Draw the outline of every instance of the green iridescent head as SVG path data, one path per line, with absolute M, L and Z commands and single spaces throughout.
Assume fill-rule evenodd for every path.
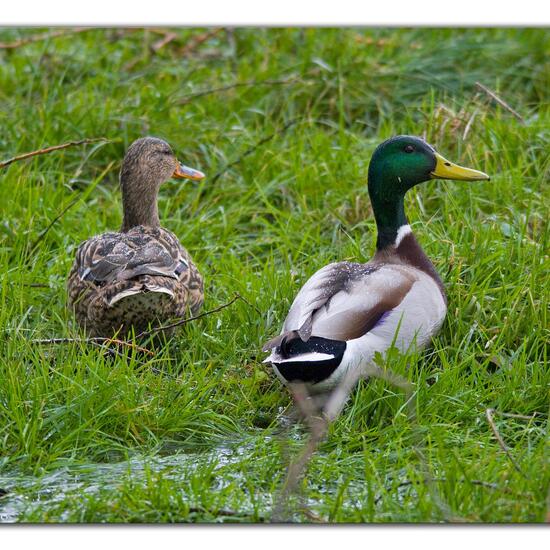
M 435 178 L 471 181 L 488 180 L 490 176 L 479 171 L 461 167 L 450 162 L 437 153 L 433 147 L 420 138 L 414 136 L 400 135 L 387 140 L 377 147 L 371 159 L 368 178 L 369 182 L 369 192 L 383 196 L 387 196 L 403 194 L 416 184 Z
M 387 140 L 378 146 L 372 156 L 368 172 L 368 188 L 379 232 L 379 246 L 389 243 L 399 227 L 407 223 L 403 208 L 404 195 L 409 189 L 418 184 L 435 178 L 456 180 L 471 181 L 489 180 L 489 176 L 483 172 L 459 166 L 447 160 L 435 151 L 433 147 L 420 138 L 414 136 L 400 135 Z

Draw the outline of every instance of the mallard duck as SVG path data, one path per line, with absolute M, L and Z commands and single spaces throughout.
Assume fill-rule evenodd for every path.
M 436 178 L 470 181 L 490 180 L 486 173 L 456 165 L 446 160 L 430 145 L 418 137 L 400 135 L 387 140 L 377 147 L 371 159 L 368 172 L 368 190 L 377 227 L 376 253 L 368 263 L 339 262 L 327 265 L 315 273 L 300 290 L 291 306 L 280 334 L 262 348 L 271 355 L 263 362 L 271 363 L 278 377 L 286 384 L 299 381 L 305 383 L 311 394 L 329 393 L 342 381 L 345 374 L 369 370 L 378 351 L 383 355 L 393 344 L 404 353 L 414 344 L 420 349 L 438 333 L 446 314 L 447 300 L 444 286 L 433 265 L 417 241 L 405 216 L 404 199 L 406 192 L 417 184 Z
M 95 236 L 80 244 L 68 280 L 68 304 L 75 314 L 78 323 L 94 336 L 112 337 L 115 333 L 126 334 L 133 328 L 136 334 L 153 324 L 190 313 L 195 315 L 203 303 L 203 279 L 186 250 L 173 233 L 161 227 L 158 213 L 157 198 L 160 185 L 172 177 L 199 180 L 205 177 L 203 173 L 180 164 L 168 144 L 159 138 L 145 137 L 132 142 L 125 155 L 120 173 L 123 208 L 123 220 L 120 232 L 110 232 Z

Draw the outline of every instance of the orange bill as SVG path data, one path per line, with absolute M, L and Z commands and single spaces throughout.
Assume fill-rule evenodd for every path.
M 174 178 L 180 179 L 201 180 L 205 178 L 205 174 L 200 171 L 186 166 L 178 162 L 177 163 L 176 168 L 173 174 Z

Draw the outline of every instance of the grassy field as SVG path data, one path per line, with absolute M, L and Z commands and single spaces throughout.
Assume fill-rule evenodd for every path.
M 370 155 L 379 142 L 398 132 L 425 136 L 446 158 L 491 174 L 489 183 L 431 182 L 409 192 L 406 208 L 414 231 L 445 280 L 449 296 L 449 315 L 432 349 L 415 357 L 392 357 L 387 364 L 415 385 L 416 421 L 408 418 L 404 393 L 381 380 L 361 384 L 309 465 L 302 487 L 307 514 L 292 501 L 292 521 L 369 522 L 538 522 L 546 520 L 550 467 L 548 456 L 549 371 L 548 366 L 548 288 L 550 107 L 550 35 L 547 29 L 176 29 L 173 36 L 154 29 L 90 30 L 42 40 L 24 40 L 52 29 L 0 29 L 0 160 L 67 141 L 103 137 L 109 140 L 41 155 L 0 168 L 0 521 L 75 522 L 270 521 L 290 457 L 301 449 L 308 432 L 301 426 L 281 428 L 291 398 L 262 360 L 261 343 L 277 333 L 298 288 L 320 267 L 334 260 L 368 260 L 374 251 L 375 227 L 365 182 Z M 97 346 L 78 344 L 37 345 L 33 339 L 80 336 L 65 306 L 65 281 L 78 243 L 92 235 L 119 227 L 122 216 L 117 172 L 126 146 L 142 134 L 169 140 L 181 160 L 209 175 L 201 184 L 165 185 L 160 192 L 161 222 L 180 237 L 206 278 L 206 310 L 228 302 L 237 292 L 245 299 L 190 324 L 148 356 L 132 350 L 112 356 Z M 494 427 L 508 450 L 497 440 L 485 413 L 494 408 Z M 495 102 L 476 82 L 494 91 L 506 104 Z M 424 461 L 413 449 L 421 445 Z

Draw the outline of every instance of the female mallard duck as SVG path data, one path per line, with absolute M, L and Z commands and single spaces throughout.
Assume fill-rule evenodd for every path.
M 367 372 L 377 352 L 384 353 L 393 344 L 404 353 L 414 343 L 420 349 L 439 331 L 446 313 L 447 300 L 443 284 L 434 267 L 413 235 L 404 212 L 404 196 L 413 186 L 433 178 L 473 181 L 490 179 L 485 173 L 452 164 L 436 152 L 434 148 L 418 137 L 396 136 L 379 145 L 372 156 L 368 173 L 368 188 L 377 227 L 376 252 L 372 260 L 364 264 L 347 262 L 332 263 L 317 271 L 299 291 L 285 320 L 281 334 L 267 343 L 262 350 L 272 352 L 265 361 L 272 364 L 277 375 L 284 383 L 299 381 L 306 383 L 312 393 L 325 393 L 336 387 L 347 373 Z
M 203 279 L 188 254 L 174 234 L 160 226 L 157 203 L 157 198 L 160 185 L 172 177 L 199 180 L 205 177 L 203 173 L 179 164 L 168 143 L 160 139 L 147 137 L 134 141 L 127 151 L 121 167 L 120 180 L 123 203 L 123 222 L 120 232 L 109 232 L 90 238 L 79 246 L 68 280 L 68 306 L 74 310 L 77 321 L 93 335 L 109 337 L 119 331 L 124 334 L 133 329 L 138 333 L 148 328 L 149 324 L 185 315 L 189 309 L 193 315 L 200 309 L 203 301 Z

